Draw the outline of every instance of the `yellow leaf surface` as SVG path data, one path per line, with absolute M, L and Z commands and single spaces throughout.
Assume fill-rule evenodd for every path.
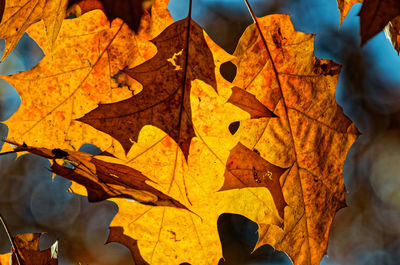
M 253 94 L 280 118 L 261 121 L 254 120 L 244 121 L 236 134 L 247 147 L 257 149 L 263 158 L 276 165 L 288 169 L 288 173 L 281 178 L 281 183 L 284 197 L 289 206 L 285 208 L 284 229 L 266 224 L 260 223 L 258 247 L 268 243 L 280 250 L 285 251 L 295 264 L 319 264 L 326 251 L 330 226 L 336 211 L 345 206 L 345 189 L 342 174 L 343 165 L 348 151 L 358 135 L 358 131 L 336 103 L 335 90 L 341 67 L 332 61 L 319 59 L 313 56 L 314 35 L 295 31 L 288 15 L 274 15 L 256 19 L 258 23 L 249 26 L 241 38 L 234 54 L 237 58 L 234 62 L 238 68 L 236 77 L 233 83 Z
M 63 20 L 65 17 L 68 0 L 5 0 L 5 7 L 2 19 L 0 25 L 0 38 L 6 39 L 5 49 L 1 61 L 3 61 L 11 52 L 17 44 L 19 40 L 28 28 L 38 20 L 43 19 L 45 26 L 45 30 L 48 41 L 48 44 L 51 50 L 52 50 Z
M 1 254 L 0 257 L 0 265 L 10 265 L 11 257 L 11 253 L 7 253 L 5 254 Z
M 75 120 L 95 108 L 97 104 L 118 101 L 132 96 L 133 90 L 127 86 L 120 87 L 113 76 L 126 67 L 136 65 L 153 56 L 156 48 L 147 40 L 155 36 L 172 21 L 170 14 L 165 14 L 166 2 L 161 1 L 153 7 L 152 18 L 148 15 L 143 18 L 142 34 L 136 35 L 124 24 L 119 20 L 115 20 L 110 26 L 105 15 L 99 9 L 89 12 L 78 18 L 64 21 L 58 38 L 60 42 L 51 54 L 46 44 L 45 26 L 43 22 L 39 22 L 31 26 L 28 31 L 30 35 L 44 51 L 45 57 L 31 70 L 13 75 L 1 77 L 14 87 L 22 98 L 20 108 L 10 119 L 5 122 L 9 129 L 9 139 L 19 142 L 24 142 L 31 146 L 39 146 L 51 149 L 56 147 L 76 150 L 83 144 L 97 144 L 101 149 L 118 153 L 119 144 L 112 140 L 110 136 L 100 133 L 91 127 Z

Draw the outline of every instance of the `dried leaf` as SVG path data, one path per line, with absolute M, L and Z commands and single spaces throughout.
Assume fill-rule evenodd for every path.
M 110 227 L 110 233 L 108 238 L 107 243 L 113 242 L 117 242 L 129 247 L 130 250 L 132 254 L 132 257 L 135 263 L 135 265 L 148 265 L 148 263 L 144 260 L 140 254 L 140 253 L 139 249 L 137 245 L 137 241 L 125 235 L 123 227 Z
M 393 19 L 398 16 L 400 16 L 400 1 L 396 0 L 364 0 L 362 7 L 359 14 L 360 18 L 360 27 L 361 43 L 362 45 L 366 43 L 370 39 L 383 30 L 386 25 Z
M 146 0 L 69 0 L 68 6 L 70 7 L 75 4 L 80 7 L 81 15 L 92 10 L 99 9 L 103 10 L 106 15 L 111 22 L 117 17 L 122 19 L 130 28 L 136 32 L 139 30 L 140 21 L 144 11 L 143 4 Z
M 201 27 L 196 23 L 187 18 L 171 25 L 152 41 L 157 47 L 158 52 L 155 56 L 141 65 L 125 71 L 128 75 L 137 80 L 143 85 L 143 91 L 127 100 L 111 104 L 103 104 L 78 120 L 86 123 L 101 131 L 105 132 L 120 142 L 127 153 L 133 143 L 137 141 L 140 130 L 146 125 L 153 125 L 163 130 L 177 142 L 186 157 L 189 153 L 190 141 L 195 135 L 193 130 L 190 103 L 190 92 L 191 80 L 200 79 L 212 86 L 216 89 L 215 68 L 211 52 L 206 44 Z
M 39 248 L 39 240 L 42 233 L 23 233 L 25 234 L 20 234 L 13 238 L 16 247 L 19 254 L 21 265 L 57 265 L 58 263 L 57 254 L 52 252 L 51 248 L 41 251 Z M 19 264 L 17 261 L 16 256 L 11 253 L 0 255 L 0 265 L 12 265 Z
M 338 7 L 340 11 L 340 23 L 341 25 L 343 21 L 347 15 L 354 4 L 358 3 L 362 3 L 364 1 L 362 0 L 337 0 Z
M 398 16 L 400 16 L 400 2 L 396 0 L 337 0 L 341 18 L 341 23 L 355 3 L 363 3 L 362 7 L 359 14 L 360 18 L 360 25 L 361 45 L 363 45 L 373 37 L 387 27 L 386 33 L 395 48 L 399 53 L 399 47 L 397 43 L 397 37 L 399 33 L 398 24 Z
M 251 149 L 257 149 L 262 156 L 273 164 L 283 168 L 289 168 L 287 172 L 280 180 L 283 191 L 283 196 L 288 205 L 285 209 L 284 229 L 260 223 L 258 247 L 265 244 L 270 244 L 279 250 L 285 251 L 295 264 L 319 264 L 326 250 L 329 231 L 335 212 L 345 205 L 345 190 L 342 175 L 343 164 L 348 150 L 358 135 L 358 131 L 335 102 L 335 89 L 341 67 L 331 61 L 319 59 L 313 56 L 314 35 L 294 31 L 288 15 L 274 15 L 256 19 L 264 37 L 262 38 L 256 24 L 249 26 L 241 38 L 234 54 L 238 58 L 233 61 L 237 66 L 237 75 L 233 83 L 253 94 L 269 109 L 273 110 L 279 117 L 261 122 L 255 120 L 241 121 L 241 127 L 235 135 L 240 138 L 242 143 Z M 270 51 L 272 62 L 269 56 Z
M 282 190 L 279 180 L 280 176 L 284 173 L 285 169 L 276 166 L 264 160 L 254 151 L 252 151 L 239 143 L 231 151 L 226 165 L 225 178 L 224 184 L 220 190 L 226 190 L 251 187 L 267 187 L 270 191 L 277 209 L 281 217 L 284 218 L 284 207 L 287 205 L 283 197 Z
M 20 145 L 16 143 L 11 143 L 16 147 L 15 151 L 24 151 L 54 160 L 51 169 L 55 174 L 62 176 L 79 184 L 86 188 L 89 201 L 96 202 L 117 197 L 132 199 L 148 205 L 157 205 L 175 207 L 186 209 L 187 208 L 172 198 L 166 195 L 149 185 L 151 181 L 139 171 L 127 166 L 105 162 L 97 159 L 89 154 L 80 152 L 57 149 L 37 148 Z M 60 165 L 57 159 L 61 159 L 65 161 Z M 73 166 L 71 167 L 66 167 L 65 162 Z
M 397 16 L 397 17 L 388 23 L 385 28 L 385 33 L 387 37 L 387 38 L 391 40 L 393 46 L 398 53 L 399 55 L 400 51 L 400 16 Z

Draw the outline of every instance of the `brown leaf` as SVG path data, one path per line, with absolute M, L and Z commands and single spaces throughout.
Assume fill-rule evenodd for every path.
M 19 234 L 13 239 L 20 257 L 23 260 L 20 260 L 22 264 L 20 265 L 58 265 L 58 259 L 52 257 L 51 249 L 47 249 L 42 251 L 39 250 L 39 241 L 41 233 L 27 233 L 23 234 Z M 12 260 L 11 264 L 18 264 L 16 257 L 12 254 Z
M 231 151 L 226 164 L 225 179 L 224 183 L 220 190 L 225 190 L 252 187 L 265 187 L 269 189 L 274 200 L 277 209 L 281 217 L 284 218 L 284 207 L 287 205 L 284 199 L 281 186 L 279 180 L 280 176 L 284 173 L 285 169 L 281 168 L 270 163 L 265 160 L 259 155 L 257 150 L 252 151 L 239 142 Z
M 118 164 L 105 162 L 96 158 L 89 154 L 80 152 L 57 149 L 53 149 L 30 147 L 13 143 L 16 147 L 16 151 L 24 151 L 54 160 L 51 169 L 54 173 L 73 181 L 85 187 L 87 191 L 89 201 L 96 202 L 116 197 L 132 199 L 148 205 L 152 205 L 167 206 L 187 209 L 184 205 L 149 185 L 152 181 L 137 170 L 130 167 Z M 55 159 L 62 159 L 73 166 L 73 168 L 62 165 Z
M 244 110 L 250 114 L 252 119 L 270 117 L 275 117 L 277 116 L 273 113 L 264 105 L 259 101 L 258 101 L 254 95 L 238 87 L 233 87 L 232 89 L 232 93 L 229 99 L 228 98 L 228 102 L 233 104 L 239 107 Z
M 116 242 L 120 243 L 128 247 L 130 250 L 132 254 L 133 261 L 135 262 L 135 265 L 148 265 L 148 264 L 142 257 L 140 253 L 140 251 L 138 247 L 137 240 L 135 240 L 128 236 L 124 234 L 124 228 L 122 227 L 109 227 L 110 233 L 108 238 L 107 243 Z
M 129 99 L 119 102 L 108 104 L 101 104 L 94 110 L 88 113 L 78 120 L 110 135 L 121 143 L 127 153 L 133 143 L 137 141 L 140 130 L 146 125 L 153 125 L 164 131 L 177 142 L 186 158 L 188 156 L 191 139 L 195 136 L 192 123 L 192 116 L 190 102 L 190 89 L 192 80 L 199 79 L 210 85 L 216 90 L 215 67 L 212 54 L 205 41 L 203 31 L 199 25 L 190 19 L 186 18 L 171 25 L 152 41 L 157 46 L 158 52 L 153 58 L 134 68 L 124 71 L 128 75 L 137 80 L 143 85 L 143 91 Z
M 385 32 L 387 37 L 391 40 L 393 46 L 398 53 L 399 55 L 400 51 L 400 16 L 398 16 L 389 22 L 385 28 Z
M 358 3 L 362 3 L 364 1 L 362 0 L 337 0 L 338 7 L 340 11 L 340 23 L 341 25 L 344 19 L 347 15 L 354 4 Z
M 400 1 L 396 0 L 364 0 L 362 7 L 359 14 L 360 18 L 360 26 L 361 44 L 363 45 L 370 39 L 383 30 L 386 25 L 393 19 L 398 16 L 400 16 Z
M 71 7 L 72 5 L 77 4 L 81 10 L 81 14 L 88 12 L 95 9 L 100 9 L 104 11 L 110 21 L 114 20 L 116 17 L 120 18 L 133 30 L 137 33 L 140 23 L 140 21 L 144 11 L 143 6 L 144 0 L 69 0 L 68 6 Z

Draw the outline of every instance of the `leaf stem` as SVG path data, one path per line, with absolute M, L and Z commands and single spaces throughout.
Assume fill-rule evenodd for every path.
M 12 237 L 11 236 L 10 231 L 2 215 L 0 213 L 0 220 L 2 224 L 5 229 L 7 235 L 11 243 L 12 247 L 12 252 L 15 256 L 18 264 L 19 265 L 23 264 L 20 262 L 21 258 L 19 254 L 18 249 L 17 249 L 14 241 Z

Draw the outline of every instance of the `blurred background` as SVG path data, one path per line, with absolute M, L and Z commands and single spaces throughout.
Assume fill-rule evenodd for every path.
M 344 170 L 348 207 L 339 211 L 335 218 L 329 240 L 328 251 L 321 264 L 328 265 L 350 264 L 355 265 L 383 265 L 400 264 L 400 174 L 400 58 L 382 32 L 360 49 L 358 10 L 362 5 L 356 4 L 340 27 L 336 0 L 317 1 L 313 0 L 250 0 L 255 13 L 260 16 L 279 13 L 290 14 L 295 30 L 316 34 L 315 45 L 315 56 L 333 60 L 343 66 L 336 94 L 337 101 L 362 133 L 348 154 Z M 48 161 L 32 155 L 24 155 L 17 159 L 15 154 L 0 157 L 0 210 L 13 234 L 28 232 L 47 232 L 40 240 L 41 249 L 48 248 L 58 239 L 59 245 L 59 264 L 133 264 L 128 249 L 116 243 L 104 245 L 108 235 L 108 226 L 119 208 L 112 202 L 88 203 L 86 198 L 67 192 L 70 182 L 60 177 L 51 178 Z M 287 256 L 269 246 L 265 246 L 250 254 L 257 240 L 257 224 L 239 215 L 224 214 L 217 220 L 225 259 L 219 264 L 250 264 L 254 265 L 269 264 L 292 264 Z M 193 17 L 220 46 L 232 53 L 243 31 L 252 21 L 243 0 L 193 0 Z M 34 42 L 25 34 L 14 51 L 0 66 L 0 74 L 10 74 L 31 69 L 44 55 Z M 0 79 L 0 120 L 5 121 L 18 108 L 20 101 L 19 96 L 11 86 Z M 185 18 L 188 10 L 187 0 L 170 0 L 169 8 L 175 20 Z M 0 226 L 0 254 L 10 251 L 10 244 L 3 229 Z M 100 151 L 92 146 L 83 146 L 80 150 L 95 154 Z M 7 127 L 0 123 L 0 137 L 7 136 Z

